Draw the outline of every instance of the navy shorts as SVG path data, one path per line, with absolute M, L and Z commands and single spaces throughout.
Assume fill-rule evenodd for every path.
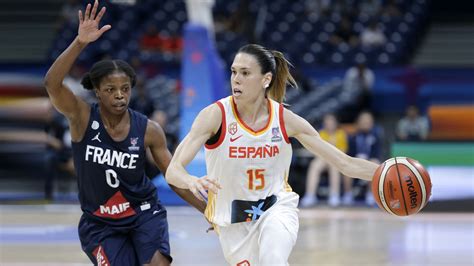
M 83 251 L 87 254 L 91 261 L 96 265 L 142 265 L 150 262 L 155 252 L 158 251 L 171 261 L 168 228 L 166 209 L 159 204 L 156 204 L 148 210 L 139 212 L 137 218 L 130 225 L 122 226 L 114 226 L 89 219 L 82 215 L 79 224 L 79 235 Z

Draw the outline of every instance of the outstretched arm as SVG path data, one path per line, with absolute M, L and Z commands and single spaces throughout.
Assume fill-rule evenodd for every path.
M 374 173 L 378 165 L 372 162 L 358 158 L 350 157 L 332 145 L 322 139 L 319 134 L 307 121 L 289 110 L 285 109 L 284 112 L 284 118 L 288 136 L 294 137 L 307 149 L 314 154 L 320 157 L 324 160 L 338 169 L 342 173 L 347 176 L 371 181 Z
M 84 13 L 78 10 L 79 22 L 78 35 L 65 51 L 58 57 L 48 71 L 44 79 L 44 83 L 52 103 L 56 109 L 67 117 L 73 127 L 80 121 L 87 121 L 89 108 L 87 104 L 78 97 L 75 96 L 63 83 L 64 78 L 70 70 L 73 64 L 81 52 L 87 45 L 87 44 L 96 40 L 106 31 L 110 29 L 111 25 L 106 25 L 99 29 L 98 26 L 101 19 L 105 12 L 104 6 L 97 15 L 98 3 L 96 0 L 92 8 L 90 3 L 88 4 Z M 72 129 L 73 139 L 77 139 L 74 128 Z
M 221 114 L 218 105 L 214 104 L 207 107 L 200 112 L 196 118 L 189 133 L 182 141 L 177 148 L 169 166 L 166 176 L 168 183 L 184 189 L 190 189 L 195 196 L 203 200 L 207 195 L 206 190 L 210 190 L 216 193 L 219 186 L 216 181 L 208 177 L 198 178 L 189 174 L 184 167 L 189 164 L 196 155 L 200 149 L 211 136 L 217 132 L 222 120 Z
M 156 164 L 164 176 L 167 171 L 172 156 L 167 147 L 166 142 L 165 134 L 161 127 L 155 122 L 148 120 L 147 130 L 146 131 L 145 140 L 146 146 L 150 148 L 151 153 Z M 187 189 L 177 188 L 176 186 L 170 185 L 173 191 L 191 205 L 203 213 L 206 207 L 206 203 L 202 201 L 197 198 Z

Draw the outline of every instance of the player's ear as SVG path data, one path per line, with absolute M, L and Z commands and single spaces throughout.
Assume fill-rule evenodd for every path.
M 97 99 L 100 99 L 99 90 L 98 88 L 94 88 L 95 96 L 96 94 Z
M 262 87 L 266 89 L 270 85 L 272 78 L 272 74 L 271 72 L 267 72 L 264 76 L 262 80 Z

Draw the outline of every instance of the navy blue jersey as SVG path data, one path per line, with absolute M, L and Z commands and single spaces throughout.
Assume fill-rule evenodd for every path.
M 146 151 L 144 141 L 148 119 L 143 115 L 130 109 L 128 111 L 130 115 L 130 127 L 128 135 L 123 141 L 116 142 L 108 134 L 100 117 L 98 104 L 93 104 L 88 125 L 83 138 L 80 142 L 72 142 L 73 155 L 76 172 L 78 178 L 79 198 L 83 212 L 86 216 L 106 223 L 118 225 L 126 224 L 134 221 L 137 213 L 150 207 L 150 204 L 156 203 L 156 188 L 145 174 Z
M 357 132 L 349 138 L 349 149 L 348 153 L 350 156 L 362 158 L 367 160 L 372 159 L 381 159 L 381 145 L 380 134 L 378 130 L 374 128 L 374 129 L 369 132 Z

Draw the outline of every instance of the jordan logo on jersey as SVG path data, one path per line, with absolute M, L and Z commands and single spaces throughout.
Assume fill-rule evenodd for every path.
M 100 138 L 99 140 L 100 132 L 99 132 L 94 136 L 96 137 L 93 137 L 91 141 L 97 141 L 101 142 Z
M 127 217 L 135 215 L 136 213 L 130 205 L 130 201 L 129 203 L 120 191 L 116 192 L 104 205 L 100 205 L 99 209 L 94 212 L 94 215 L 101 217 L 107 218 L 118 219 Z

